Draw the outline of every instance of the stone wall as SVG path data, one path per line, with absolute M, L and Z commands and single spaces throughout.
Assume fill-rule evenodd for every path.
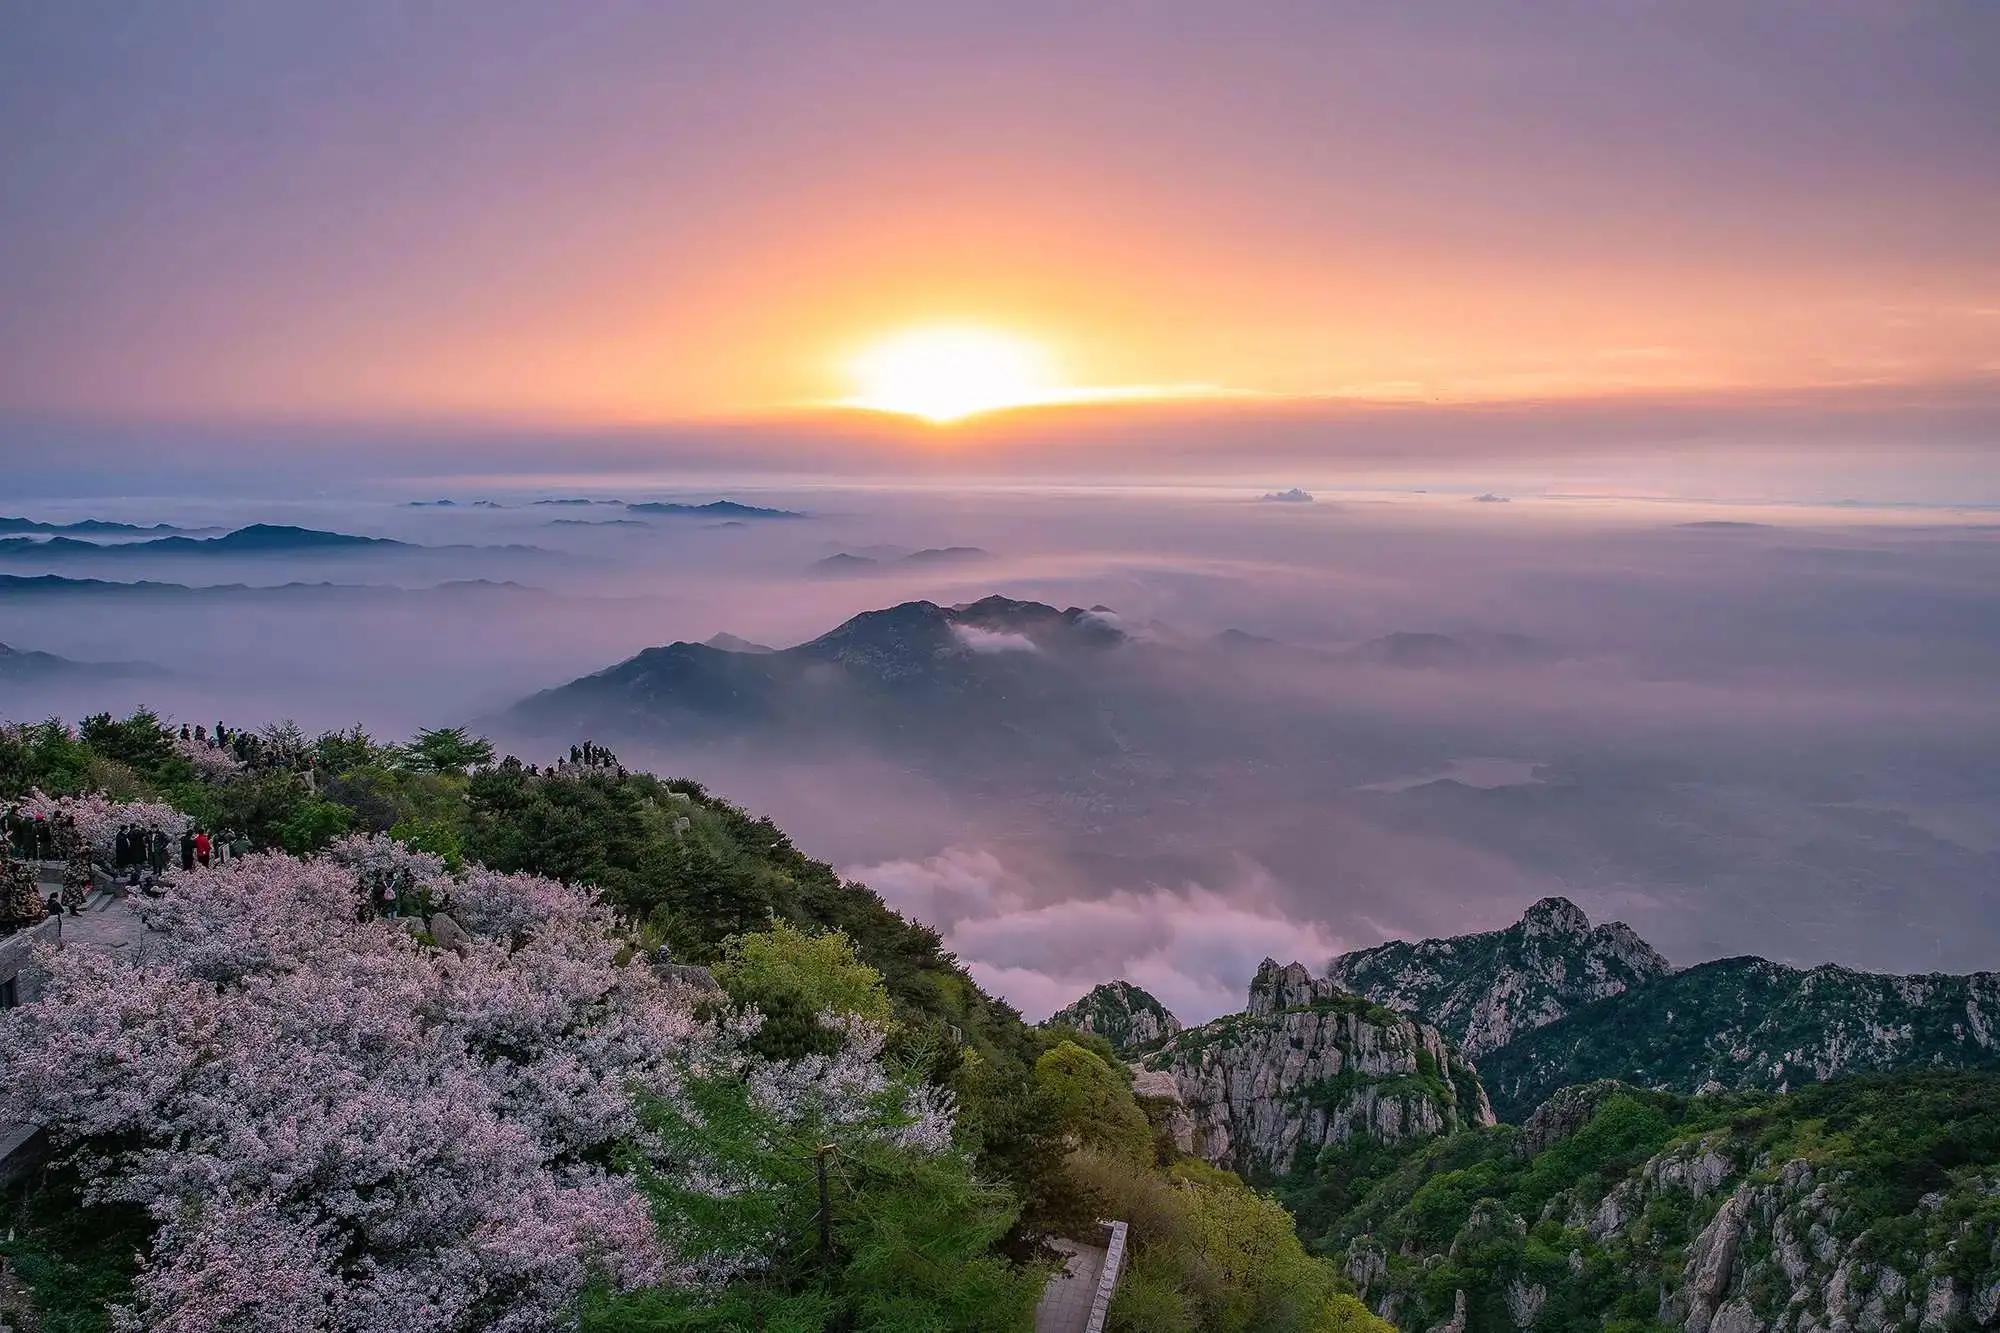
M 13 980 L 16 991 L 16 1003 L 27 1004 L 39 995 L 39 982 L 29 964 L 33 948 L 38 942 L 61 943 L 61 918 L 50 917 L 37 925 L 0 938 L 0 985 Z
M 40 941 L 58 945 L 61 940 L 61 918 L 51 917 L 36 925 L 0 938 L 0 985 L 13 981 L 16 1003 L 26 1004 L 38 997 L 41 987 L 39 978 L 31 963 L 32 950 Z M 0 1186 L 9 1183 L 37 1165 L 43 1155 L 44 1140 L 36 1126 L 0 1121 Z

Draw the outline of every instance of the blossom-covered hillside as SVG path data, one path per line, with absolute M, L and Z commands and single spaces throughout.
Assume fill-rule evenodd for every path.
M 46 1159 L 0 1191 L 0 1320 L 21 1328 L 449 1333 L 582 1329 L 1029 1329 L 1057 1239 L 1095 1236 L 1106 1213 L 1138 1210 L 1110 1328 L 1219 1327 L 1237 1319 L 1302 1333 L 1376 1327 L 1331 1263 L 1305 1255 L 1283 1212 L 1229 1175 L 1180 1160 L 1134 1099 L 1130 1074 L 1092 1037 L 1039 1032 L 976 987 L 935 936 L 795 850 L 781 831 L 685 783 L 630 772 L 594 745 L 545 766 L 524 764 L 453 728 L 385 746 L 358 730 L 308 737 L 289 725 L 186 735 L 147 714 L 0 728 L 0 806 L 70 829 L 99 886 L 64 947 L 37 954 L 34 998 L 0 1018 L 0 1120 L 35 1128 Z M 133 827 L 181 840 L 182 857 L 120 861 Z M 1172 1207 L 1127 1208 L 1165 1189 Z

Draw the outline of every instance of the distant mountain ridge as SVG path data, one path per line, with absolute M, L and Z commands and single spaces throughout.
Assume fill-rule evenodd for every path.
M 1063 1026 L 1104 1037 L 1120 1055 L 1130 1055 L 1149 1049 L 1183 1030 L 1180 1021 L 1148 992 L 1121 979 L 1099 984 L 1076 1001 L 1050 1015 L 1042 1027 Z
M 1883 975 L 1828 964 L 1805 970 L 1750 956 L 1703 963 L 1589 1005 L 1487 1054 L 1479 1063 L 1499 1110 L 1509 1118 L 1524 1115 L 1562 1086 L 1607 1078 L 1667 1091 L 1787 1089 L 1845 1074 L 1935 1069 L 2000 1069 L 2000 973 Z
M 750 505 L 728 499 L 719 499 L 705 504 L 692 504 L 672 502 L 648 502 L 630 503 L 625 506 L 629 512 L 666 516 L 685 516 L 739 519 L 800 519 L 808 516 L 796 511 Z
M 23 517 L 0 516 L 0 533 L 150 533 L 177 534 L 202 530 L 178 526 L 161 522 L 148 526 L 108 520 L 90 519 L 61 523 L 31 520 Z
M 205 538 L 177 536 L 118 543 L 87 542 L 60 536 L 39 540 L 26 537 L 0 538 L 0 555 L 29 555 L 69 557 L 221 556 L 365 551 L 432 552 L 474 550 L 532 552 L 538 548 L 522 545 L 485 547 L 420 545 L 389 538 L 371 537 L 295 526 L 259 523 L 236 529 L 220 536 Z
M 159 674 L 162 669 L 150 663 L 132 662 L 83 661 L 41 651 L 16 649 L 0 642 L 0 681 L 44 683 L 56 679 L 96 680 Z
M 1550 897 L 1533 904 L 1516 924 L 1498 931 L 1414 942 L 1393 942 L 1341 955 L 1330 963 L 1328 979 L 1386 1005 L 1424 1016 L 1454 1038 L 1466 1055 L 1474 1060 L 1595 1000 L 1617 994 L 1669 973 L 1668 961 L 1622 922 L 1593 926 L 1585 914 L 1566 898 Z
M 779 737 L 794 746 L 822 736 L 862 734 L 920 746 L 961 745 L 974 735 L 1000 747 L 1114 747 L 1092 691 L 1092 660 L 1125 642 L 1125 636 L 1102 611 L 1054 607 L 995 596 L 953 607 L 920 600 L 857 615 L 812 641 L 762 654 L 684 641 L 647 649 L 624 662 L 523 700 L 495 722 L 552 734 L 673 734 L 677 739 Z M 1040 730 L 1024 729 L 1023 717 L 1037 718 Z
M 1502 930 L 1412 943 L 1395 942 L 1338 956 L 1329 966 L 1329 980 L 1377 1002 L 1418 1016 L 1456 1037 L 1477 1064 L 1496 1110 L 1504 1119 L 1520 1119 L 1564 1086 L 1609 1079 L 1659 1091 L 1780 1090 L 1844 1074 L 1929 1069 L 2000 1069 L 2000 974 L 1891 976 L 1829 965 L 1804 970 L 1754 957 L 1725 958 L 1677 971 L 1622 922 L 1595 926 L 1567 899 L 1548 898 L 1535 903 L 1515 925 Z
M 406 588 L 383 584 L 336 583 L 323 581 L 257 585 L 238 583 L 194 585 L 145 580 L 123 581 L 46 575 L 0 575 L 0 600 L 11 598 L 84 596 L 93 597 L 141 596 L 155 598 L 196 598 L 246 596 L 316 595 L 366 597 L 412 597 L 430 594 L 468 594 L 482 592 L 532 593 L 538 590 L 517 582 L 479 579 L 445 581 L 426 588 Z
M 928 566 L 977 563 L 993 558 L 991 553 L 979 547 L 954 546 L 922 549 L 898 556 L 886 557 L 842 551 L 815 561 L 809 571 L 819 575 L 856 574 L 907 566 Z

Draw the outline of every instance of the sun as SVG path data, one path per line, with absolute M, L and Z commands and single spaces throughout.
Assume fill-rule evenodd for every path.
M 854 358 L 848 368 L 857 392 L 844 402 L 849 406 L 913 416 L 937 423 L 951 422 L 987 411 L 1048 401 L 1062 393 L 1046 350 L 1030 340 L 999 331 L 969 326 L 935 326 L 906 330 L 871 345 Z

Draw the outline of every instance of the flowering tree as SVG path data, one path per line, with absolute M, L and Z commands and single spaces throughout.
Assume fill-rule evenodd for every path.
M 59 815 L 68 815 L 86 844 L 99 856 L 107 856 L 113 851 L 118 833 L 123 827 L 132 826 L 176 838 L 193 824 L 191 819 L 171 806 L 153 802 L 119 802 L 99 793 L 70 797 L 50 797 L 37 789 L 21 802 L 21 809 L 31 817 L 39 817 L 54 823 Z
M 241 774 L 245 766 L 231 751 L 217 744 L 195 739 L 182 740 L 176 737 L 173 742 L 174 751 L 192 766 L 198 777 L 207 782 L 225 782 Z
M 354 871 L 359 892 L 372 903 L 385 889 L 407 910 L 428 913 L 445 905 L 451 897 L 451 884 L 442 858 L 413 848 L 394 838 L 378 834 L 351 834 L 335 840 L 320 855 Z
M 41 1123 L 82 1168 L 94 1198 L 138 1204 L 158 1225 L 126 1326 L 175 1333 L 221 1328 L 416 1333 L 567 1327 L 579 1291 L 600 1277 L 614 1290 L 722 1277 L 763 1259 L 753 1248 L 720 1259 L 664 1240 L 646 1195 L 609 1163 L 631 1162 L 694 1198 L 731 1189 L 699 1160 L 669 1157 L 639 1108 L 687 1107 L 692 1083 L 724 1078 L 749 1089 L 768 1118 L 856 1124 L 894 1109 L 893 1131 L 919 1150 L 949 1141 L 949 1105 L 934 1098 L 899 1100 L 860 1027 L 837 1056 L 768 1069 L 741 1050 L 753 1020 L 698 1018 L 695 997 L 630 957 L 606 910 L 584 890 L 537 877 L 476 870 L 449 888 L 469 937 L 456 952 L 434 949 L 392 923 L 360 920 L 357 864 L 397 865 L 435 879 L 436 860 L 351 838 L 317 861 L 264 853 L 169 877 L 162 897 L 144 909 L 160 943 L 149 962 L 73 949 L 43 956 L 49 987 L 38 1001 L 0 1017 L 0 1116 Z

